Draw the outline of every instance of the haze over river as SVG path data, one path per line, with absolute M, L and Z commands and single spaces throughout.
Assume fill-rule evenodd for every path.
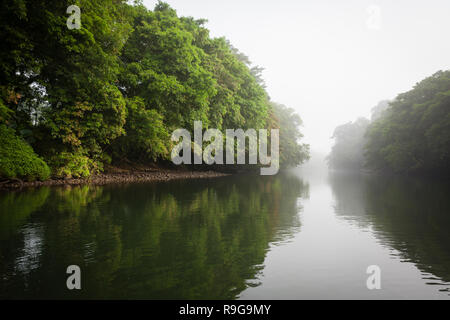
M 121 185 L 64 187 L 46 187 L 17 191 L 0 191 L 0 299 L 24 298 L 89 299 L 93 298 L 146 299 L 385 299 L 450 299 L 450 186 L 442 182 L 422 179 L 381 177 L 333 173 L 315 176 L 307 175 L 296 169 L 273 176 L 240 175 L 221 178 Z M 381 289 L 369 290 L 366 285 L 367 266 L 378 265 L 381 271 Z M 81 270 L 81 290 L 68 290 L 66 268 L 77 264 Z

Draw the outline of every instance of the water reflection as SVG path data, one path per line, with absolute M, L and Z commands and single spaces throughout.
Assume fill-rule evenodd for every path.
M 446 182 L 412 178 L 388 177 L 380 177 L 346 174 L 333 174 L 328 178 L 335 198 L 335 211 L 338 216 L 345 220 L 362 228 L 369 228 L 375 235 L 382 245 L 395 249 L 402 261 L 414 263 L 422 273 L 422 278 L 430 285 L 435 285 L 437 290 L 450 293 L 450 218 L 450 186 Z
M 87 186 L 67 188 L 44 188 L 22 192 L 0 193 L 0 298 L 86 298 L 207 299 L 234 299 L 248 286 L 256 286 L 269 243 L 282 243 L 301 229 L 297 213 L 301 210 L 301 198 L 308 197 L 308 185 L 296 176 L 279 175 L 274 177 L 245 176 L 206 180 L 175 181 L 168 183 L 99 187 Z M 82 272 L 82 291 L 66 290 L 66 267 L 73 264 L 80 265 Z
M 0 194 L 0 298 L 75 298 L 216 299 L 255 298 L 433 298 L 448 297 L 450 277 L 450 212 L 449 185 L 441 182 L 413 179 L 385 178 L 343 174 L 330 175 L 327 180 L 309 178 L 307 183 L 296 173 L 291 172 L 273 177 L 241 176 L 207 180 L 190 180 L 165 183 L 99 187 L 43 188 L 19 192 L 4 192 Z M 367 265 L 379 263 L 383 270 L 383 289 L 378 292 L 368 291 L 365 285 Z M 80 265 L 82 272 L 82 291 L 66 290 L 66 267 L 73 264 Z

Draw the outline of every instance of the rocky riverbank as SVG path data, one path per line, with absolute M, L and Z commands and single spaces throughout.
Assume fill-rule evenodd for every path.
M 16 189 L 26 187 L 53 186 L 76 185 L 93 184 L 91 185 L 123 184 L 139 182 L 162 181 L 167 181 L 177 179 L 189 179 L 212 178 L 226 176 L 229 174 L 212 171 L 190 171 L 163 169 L 153 169 L 128 170 L 115 168 L 112 170 L 108 170 L 108 172 L 92 176 L 88 179 L 76 179 L 72 178 L 68 179 L 53 179 L 45 181 L 35 181 L 31 182 L 15 180 L 4 181 L 0 183 L 0 189 Z

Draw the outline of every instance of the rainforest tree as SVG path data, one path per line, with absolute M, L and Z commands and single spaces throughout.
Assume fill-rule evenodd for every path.
M 363 169 L 364 163 L 364 146 L 366 142 L 365 134 L 370 122 L 367 118 L 358 118 L 356 121 L 347 123 L 339 126 L 335 129 L 332 138 L 335 138 L 335 143 L 330 153 L 326 159 L 330 168 L 334 169 L 353 170 L 359 171 L 359 170 Z
M 203 20 L 178 16 L 175 10 L 165 3 L 159 2 L 153 10 L 148 10 L 140 1 L 110 0 L 45 1 L 41 0 L 5 0 L 0 5 L 0 37 L 3 47 L 0 57 L 0 123 L 3 127 L 0 134 L 17 137 L 14 142 L 28 145 L 26 152 L 34 155 L 51 168 L 53 177 L 86 177 L 103 169 L 104 164 L 122 162 L 157 162 L 168 158 L 171 146 L 170 132 L 178 128 L 192 129 L 194 121 L 202 121 L 204 128 L 217 128 L 224 131 L 228 128 L 258 129 L 285 126 L 281 134 L 285 163 L 295 165 L 307 156 L 307 148 L 299 143 L 301 135 L 296 127 L 301 122 L 289 111 L 278 109 L 271 104 L 261 76 L 262 68 L 253 66 L 247 57 L 222 38 L 211 38 Z M 81 10 L 81 28 L 67 28 L 67 7 L 76 4 Z M 9 154 L 4 147 L 1 154 Z
M 298 128 L 303 124 L 302 120 L 298 114 L 296 114 L 294 109 L 286 107 L 286 106 L 272 102 L 271 104 L 273 112 L 273 117 L 276 122 L 275 127 L 280 128 L 280 166 L 285 167 L 294 167 L 302 164 L 309 159 L 309 145 L 300 143 L 303 135 Z
M 382 115 L 369 126 L 367 134 L 366 156 L 368 165 L 371 169 L 403 173 L 418 173 L 448 175 L 450 171 L 450 71 L 440 71 L 418 83 L 412 90 L 397 96 L 395 100 L 391 102 L 389 107 Z

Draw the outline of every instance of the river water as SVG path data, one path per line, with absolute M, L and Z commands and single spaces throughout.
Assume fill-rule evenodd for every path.
M 300 170 L 291 170 L 272 176 L 241 175 L 220 178 L 125 185 L 63 187 L 50 187 L 10 192 L 0 191 L 0 298 L 115 299 L 450 299 L 450 188 L 448 183 L 410 178 L 392 178 L 347 174 L 304 175 Z M 75 264 L 81 269 L 81 290 L 67 290 L 67 267 Z M 367 267 L 378 266 L 381 289 L 369 290 L 367 286 Z

